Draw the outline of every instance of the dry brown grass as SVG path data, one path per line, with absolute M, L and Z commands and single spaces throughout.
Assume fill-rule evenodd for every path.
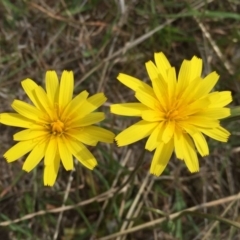
M 31 1 L 23 0 L 16 1 L 4 0 L 0 2 L 0 84 L 1 112 L 12 111 L 10 106 L 13 99 L 27 99 L 19 82 L 28 77 L 43 85 L 43 80 L 46 70 L 53 69 L 59 73 L 65 69 L 75 71 L 75 94 L 86 88 L 91 94 L 101 91 L 109 98 L 103 109 L 108 117 L 102 125 L 117 133 L 136 120 L 114 116 L 109 113 L 109 105 L 118 102 L 126 102 L 134 99 L 133 93 L 116 80 L 116 76 L 121 72 L 149 81 L 143 64 L 154 57 L 152 53 L 162 51 L 166 54 L 173 65 L 179 67 L 182 60 L 196 55 L 204 59 L 204 73 L 215 70 L 220 74 L 221 78 L 218 90 L 232 90 L 234 99 L 233 105 L 240 104 L 239 98 L 240 88 L 240 61 L 239 2 L 232 0 L 191 1 L 123 0 L 56 1 L 36 0 Z M 98 168 L 91 172 L 77 164 L 75 172 L 69 173 L 62 169 L 53 188 L 42 187 L 42 165 L 29 174 L 20 171 L 24 158 L 8 165 L 2 157 L 0 162 L 0 239 L 60 239 L 64 240 L 77 239 L 155 239 L 183 240 L 214 239 L 240 239 L 240 231 L 226 223 L 216 221 L 207 217 L 193 216 L 189 214 L 179 215 L 183 210 L 197 211 L 239 222 L 239 191 L 240 187 L 239 134 L 239 121 L 226 125 L 233 133 L 228 144 L 222 144 L 210 141 L 211 155 L 200 160 L 201 169 L 199 173 L 191 175 L 182 162 L 173 158 L 162 176 L 158 178 L 147 175 L 153 153 L 143 153 L 144 140 L 121 149 L 114 145 L 101 145 L 91 150 L 100 162 Z M 12 135 L 18 130 L 1 125 L 1 155 L 13 144 Z

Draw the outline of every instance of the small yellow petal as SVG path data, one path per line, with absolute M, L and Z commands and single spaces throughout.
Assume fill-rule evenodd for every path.
M 209 118 L 200 116 L 190 116 L 188 120 L 186 122 L 187 124 L 191 124 L 199 127 L 210 128 L 218 127 L 219 125 L 219 121 L 214 119 Z M 182 122 L 178 123 L 181 124 L 181 123 Z
M 130 144 L 140 140 L 150 135 L 154 129 L 158 124 L 158 122 L 147 122 L 143 120 L 141 120 L 123 131 L 119 134 L 117 135 L 115 139 L 116 139 L 118 146 L 122 146 Z
M 36 128 L 40 127 L 33 121 L 17 113 L 4 113 L 0 114 L 0 123 L 11 126 L 19 127 L 24 128 Z
M 174 144 L 176 157 L 181 160 L 183 160 L 184 157 L 183 156 L 182 139 L 182 136 L 183 134 L 180 130 L 179 128 L 175 128 L 174 137 Z
M 84 117 L 80 119 L 73 119 L 73 121 L 69 124 L 71 128 L 80 127 L 88 126 L 99 122 L 105 119 L 105 114 L 102 112 L 95 112 L 91 113 Z
M 161 121 L 165 119 L 165 115 L 166 115 L 165 113 L 158 111 L 150 110 L 146 110 L 142 112 L 142 119 L 150 122 Z
M 45 154 L 47 143 L 46 141 L 42 141 L 42 142 L 37 144 L 30 153 L 25 161 L 23 166 L 22 169 L 28 172 L 29 172 L 38 165 L 38 164 L 43 158 Z
M 192 102 L 192 100 L 195 100 L 199 98 L 195 98 L 196 91 L 198 91 L 200 85 L 202 80 L 201 78 L 197 78 L 194 80 L 190 82 L 192 83 L 190 83 L 184 87 L 181 88 L 181 85 L 182 83 L 178 81 L 177 84 L 176 94 L 178 99 L 179 99 L 180 97 L 181 101 L 188 103 Z M 200 91 L 199 96 L 202 96 L 201 92 Z
M 160 73 L 165 79 L 167 78 L 167 74 L 166 74 L 168 69 L 172 67 L 171 66 L 168 60 L 164 54 L 165 53 L 160 52 L 159 53 L 155 53 L 154 56 L 155 62 L 158 69 Z
M 229 91 L 223 91 L 221 92 L 214 92 L 209 94 L 208 97 L 208 98 L 210 101 L 211 102 L 209 106 L 211 108 L 220 108 L 225 106 L 231 102 L 232 100 L 231 92 Z
M 107 99 L 103 93 L 99 93 L 89 97 L 86 101 L 85 100 L 81 106 L 81 111 L 77 112 L 76 119 L 82 118 L 91 113 L 103 104 Z
M 200 171 L 199 170 L 199 164 L 197 154 L 193 143 L 191 139 L 188 135 L 189 134 L 183 134 L 181 139 L 182 141 L 182 147 L 183 155 L 185 163 L 186 164 L 188 168 L 191 173 Z
M 94 140 L 107 143 L 113 143 L 113 142 L 115 135 L 115 134 L 110 131 L 100 127 L 96 126 L 88 126 L 83 128 L 82 132 L 84 132 L 90 135 Z
M 60 158 L 58 154 L 57 154 L 53 160 L 51 165 L 46 165 L 44 169 L 44 185 L 47 186 L 53 186 L 56 180 L 58 174 L 60 162 Z
M 163 128 L 165 128 L 162 135 L 162 140 L 164 143 L 168 143 L 173 136 L 175 129 L 175 121 L 168 121 L 165 125 L 165 127 Z
M 149 85 L 138 79 L 133 77 L 126 74 L 120 73 L 117 78 L 119 81 L 134 91 L 135 91 L 139 88 L 141 88 L 149 94 L 153 94 L 153 90 Z
M 112 104 L 110 107 L 110 111 L 115 114 L 127 116 L 141 116 L 143 111 L 148 109 L 144 104 L 140 103 L 126 103 L 124 104 Z
M 164 78 L 160 73 L 156 67 L 153 62 L 149 61 L 145 64 L 149 76 L 151 80 L 153 88 L 155 95 L 154 94 L 147 94 L 155 97 L 156 95 L 157 99 L 160 101 L 162 109 L 166 109 L 166 104 L 165 100 L 168 93 L 168 85 L 164 79 Z M 166 77 L 165 75 L 165 79 L 167 79 Z M 137 89 L 136 91 L 138 91 Z M 140 88 L 141 90 L 141 87 Z
M 74 85 L 74 81 L 73 72 L 71 71 L 63 71 L 61 78 L 59 92 L 59 109 L 61 114 L 62 112 L 66 106 L 72 99 Z
M 141 103 L 150 108 L 154 110 L 155 108 L 159 106 L 159 102 L 157 100 L 155 96 L 155 93 L 154 95 L 150 95 L 142 89 L 140 87 L 135 94 L 135 96 Z
M 82 143 L 71 138 L 68 138 L 68 146 L 69 146 L 72 153 L 84 166 L 91 170 L 97 165 L 97 162 L 95 158 L 91 153 Z
M 190 84 L 191 68 L 191 64 L 190 61 L 186 60 L 185 59 L 182 63 L 182 64 L 179 71 L 178 78 L 177 91 L 180 92 L 185 91 L 183 90 L 187 88 L 186 87 Z
M 16 141 L 23 141 L 32 139 L 34 142 L 34 139 L 38 139 L 39 137 L 43 138 L 42 137 L 46 138 L 50 136 L 47 135 L 49 135 L 49 131 L 43 128 L 44 129 L 37 130 L 33 129 L 29 129 L 23 130 L 13 135 L 13 139 Z
M 191 136 L 194 141 L 196 147 L 198 151 L 201 155 L 201 156 L 205 156 L 209 155 L 209 150 L 208 145 L 205 138 L 201 132 L 198 132 L 192 135 Z
M 19 142 L 12 147 L 3 155 L 5 159 L 9 162 L 15 161 L 16 160 L 32 150 L 37 144 L 39 142 L 35 141 L 29 140 L 27 141 L 25 141 Z
M 69 129 L 66 134 L 70 137 L 79 141 L 87 145 L 94 146 L 96 146 L 98 142 L 95 138 L 86 131 L 84 131 L 84 129 L 90 127 L 89 125 L 88 127 L 84 127 L 79 129 Z
M 215 72 L 213 72 L 209 74 L 203 79 L 201 86 L 200 84 L 201 91 L 204 93 L 202 94 L 207 94 L 211 91 L 218 81 L 219 77 L 219 75 Z
M 83 91 L 74 98 L 67 106 L 63 112 L 61 116 L 61 119 L 64 120 L 68 118 L 71 118 L 73 114 L 75 114 L 79 112 L 81 112 L 80 107 L 82 107 L 83 103 L 87 101 L 86 100 L 89 94 L 87 91 Z
M 58 149 L 60 158 L 64 167 L 67 171 L 73 169 L 73 157 L 71 151 L 67 148 L 69 148 L 68 143 L 68 142 L 64 136 L 60 137 L 57 137 Z
M 57 153 L 57 137 L 53 136 L 52 136 L 48 142 L 48 147 L 47 145 L 44 161 L 44 165 L 53 165 L 53 162 L 55 157 Z
M 227 142 L 230 135 L 230 133 L 225 129 L 220 126 L 219 127 L 207 129 L 208 128 L 199 128 L 200 131 L 206 135 L 218 141 L 225 142 Z
M 204 110 L 199 113 L 199 115 L 210 118 L 215 119 L 222 119 L 227 117 L 230 116 L 231 112 L 230 114 L 230 109 L 228 108 L 208 108 Z
M 202 69 L 202 59 L 200 59 L 195 56 L 193 56 L 193 57 L 190 61 L 191 68 L 190 72 L 191 70 L 190 77 L 190 81 L 191 81 L 199 77 L 201 77 Z
M 208 75 L 208 76 L 203 79 L 201 79 L 199 86 L 195 85 L 194 98 L 197 99 L 201 98 L 202 97 L 207 95 L 213 88 L 217 82 L 219 77 L 219 75 L 215 72 L 213 72 Z
M 176 76 L 176 72 L 174 67 L 172 67 L 168 69 L 167 74 L 168 90 L 168 94 L 170 102 L 174 97 L 176 92 L 177 82 Z
M 46 88 L 47 95 L 52 107 L 54 107 L 55 103 L 57 103 L 58 96 L 59 92 L 59 82 L 58 77 L 56 73 L 56 71 L 47 71 L 45 76 Z
M 150 79 L 152 82 L 155 81 L 157 81 L 158 77 L 159 77 L 160 73 L 158 69 L 154 64 L 152 61 L 149 61 L 145 63 L 146 69 Z
M 35 93 L 35 90 L 38 86 L 34 81 L 30 79 L 26 79 L 21 82 L 21 84 L 24 90 L 32 102 L 38 109 L 42 110 L 42 106 L 38 99 L 38 98 Z
M 39 102 L 41 102 L 42 108 L 43 110 L 42 111 L 47 113 L 45 114 L 47 117 L 47 118 L 52 120 L 55 119 L 56 116 L 54 111 L 53 110 L 54 106 L 53 108 L 52 104 L 49 99 L 45 91 L 42 87 L 39 86 L 34 90 L 35 92 Z
M 145 148 L 150 151 L 153 151 L 162 141 L 161 142 L 162 136 L 162 135 L 164 128 L 164 123 L 162 122 L 160 122 L 157 127 L 153 130 L 146 143 Z
M 19 100 L 14 100 L 11 106 L 12 106 L 13 109 L 23 116 L 32 120 L 41 122 L 46 123 L 47 123 L 46 120 L 47 116 L 41 111 L 35 107 L 29 104 Z
M 160 143 L 159 145 L 156 149 L 151 165 L 150 169 L 150 173 L 157 176 L 161 175 L 165 168 L 173 152 L 174 145 L 173 144 L 173 140 L 172 140 L 167 143 L 168 144 Z

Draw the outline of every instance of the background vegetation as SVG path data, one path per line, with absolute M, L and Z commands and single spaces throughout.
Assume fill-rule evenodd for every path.
M 108 117 L 101 125 L 117 133 L 137 120 L 109 114 L 109 104 L 134 100 L 132 92 L 116 80 L 116 76 L 121 72 L 134 76 L 149 82 L 144 63 L 153 58 L 153 53 L 163 51 L 178 70 L 183 59 L 190 59 L 194 54 L 204 60 L 204 75 L 215 70 L 221 75 L 217 90 L 231 90 L 234 98 L 232 106 L 239 105 L 240 85 L 240 5 L 238 0 L 195 0 L 191 1 L 167 0 L 56 0 L 1 0 L 0 5 L 0 112 L 12 111 L 10 104 L 15 99 L 27 99 L 19 82 L 28 77 L 43 85 L 46 70 L 53 69 L 60 74 L 62 70 L 74 70 L 76 94 L 85 89 L 92 94 L 103 91 L 109 99 L 102 109 Z M 157 178 L 149 175 L 148 171 L 153 154 L 144 150 L 144 140 L 126 147 L 119 148 L 115 145 L 100 144 L 95 148 L 90 148 L 100 163 L 93 173 L 76 163 L 76 170 L 70 173 L 61 168 L 57 181 L 53 188 L 43 186 L 43 167 L 41 163 L 37 169 L 28 174 L 21 170 L 25 157 L 9 165 L 2 156 L 0 162 L 0 240 L 29 239 L 59 239 L 63 240 L 78 239 L 118 239 L 166 239 L 171 240 L 182 239 L 187 240 L 210 239 L 240 239 L 239 225 L 240 153 L 239 122 L 225 123 L 225 127 L 233 132 L 227 145 L 209 140 L 211 155 L 200 159 L 201 171 L 191 175 L 184 164 L 173 156 L 163 175 Z M 1 125 L 1 156 L 13 143 L 12 136 L 18 129 Z

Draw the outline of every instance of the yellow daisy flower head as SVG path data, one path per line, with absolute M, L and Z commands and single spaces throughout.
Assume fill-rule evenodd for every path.
M 120 115 L 141 117 L 142 120 L 129 127 L 116 136 L 118 146 L 128 145 L 144 138 L 149 137 L 146 143 L 145 148 L 150 151 L 156 150 L 150 168 L 150 173 L 159 176 L 165 168 L 174 150 L 177 158 L 184 161 L 190 172 L 195 172 L 199 171 L 199 167 L 197 151 L 203 156 L 210 154 L 204 134 L 218 141 L 226 142 L 230 134 L 227 130 L 220 126 L 219 118 L 220 119 L 230 116 L 230 109 L 224 107 L 233 100 L 229 91 L 215 92 L 210 92 L 218 81 L 219 75 L 215 72 L 210 73 L 206 77 L 202 78 L 202 60 L 194 56 L 191 60 L 184 60 L 177 78 L 175 68 L 171 66 L 164 54 L 161 52 L 154 55 L 155 61 L 155 65 L 152 61 L 146 62 L 146 68 L 152 84 L 152 87 L 136 78 L 120 73 L 117 79 L 135 92 L 135 97 L 140 101 L 135 103 L 115 104 L 111 106 L 111 112 Z
M 46 91 L 40 86 L 30 79 L 22 80 L 22 87 L 30 99 L 33 105 L 24 102 L 19 100 L 14 100 L 11 106 L 18 113 L 4 113 L 0 114 L 0 122 L 7 125 L 18 127 L 27 129 L 18 132 L 13 136 L 14 140 L 19 142 L 7 151 L 4 155 L 8 162 L 14 161 L 26 154 L 30 152 L 23 166 L 23 170 L 30 172 L 44 157 L 44 185 L 54 186 L 61 161 L 66 170 L 71 170 L 74 168 L 73 163 L 73 156 L 81 162 L 86 167 L 91 170 L 97 165 L 97 161 L 84 144 L 95 146 L 99 141 L 108 143 L 112 143 L 114 138 L 113 133 L 100 127 L 91 125 L 103 120 L 105 117 L 103 112 L 93 112 L 107 100 L 103 93 L 96 94 L 88 98 L 89 93 L 85 90 L 73 98 L 74 80 L 73 71 L 63 71 L 60 83 L 57 75 L 55 71 L 46 71 Z

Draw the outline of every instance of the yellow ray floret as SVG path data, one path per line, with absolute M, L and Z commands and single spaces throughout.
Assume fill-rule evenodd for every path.
M 30 79 L 22 80 L 22 86 L 33 105 L 24 102 L 19 100 L 14 100 L 12 107 L 18 113 L 4 113 L 0 114 L 0 122 L 7 125 L 26 128 L 14 135 L 14 141 L 20 141 L 7 151 L 4 155 L 8 162 L 12 162 L 29 153 L 23 165 L 23 170 L 28 172 L 35 168 L 40 161 L 44 158 L 44 185 L 52 186 L 55 183 L 61 162 L 66 170 L 72 170 L 74 167 L 73 160 L 73 156 L 86 167 L 92 170 L 97 165 L 97 161 L 90 151 L 86 148 L 84 144 L 94 146 L 99 142 L 113 143 L 114 134 L 107 130 L 97 126 L 91 126 L 103 120 L 105 116 L 103 112 L 93 112 L 107 100 L 103 93 L 96 94 L 88 98 L 88 92 L 84 91 L 73 98 L 74 80 L 72 71 L 63 71 L 60 82 L 55 71 L 47 71 L 46 76 L 46 91 Z
M 199 166 L 197 152 L 203 157 L 209 154 L 208 146 L 204 134 L 218 141 L 226 142 L 230 134 L 228 131 L 220 126 L 220 119 L 228 117 L 231 109 L 224 107 L 232 101 L 231 93 L 229 91 L 217 92 L 211 92 L 220 77 L 215 71 L 202 78 L 202 60 L 194 56 L 191 60 L 184 60 L 177 76 L 174 66 L 172 67 L 164 54 L 162 52 L 154 54 L 155 64 L 151 61 L 146 62 L 146 69 L 151 81 L 151 86 L 136 78 L 120 73 L 117 79 L 125 85 L 133 90 L 136 98 L 139 102 L 132 103 L 114 104 L 111 107 L 111 112 L 120 115 L 140 117 L 143 119 L 129 127 L 117 135 L 116 139 L 118 146 L 124 146 L 148 137 L 145 148 L 151 151 L 156 150 L 152 162 L 150 170 L 151 173 L 158 176 L 163 172 L 174 150 L 177 158 L 184 161 L 190 172 L 195 172 L 199 171 Z

